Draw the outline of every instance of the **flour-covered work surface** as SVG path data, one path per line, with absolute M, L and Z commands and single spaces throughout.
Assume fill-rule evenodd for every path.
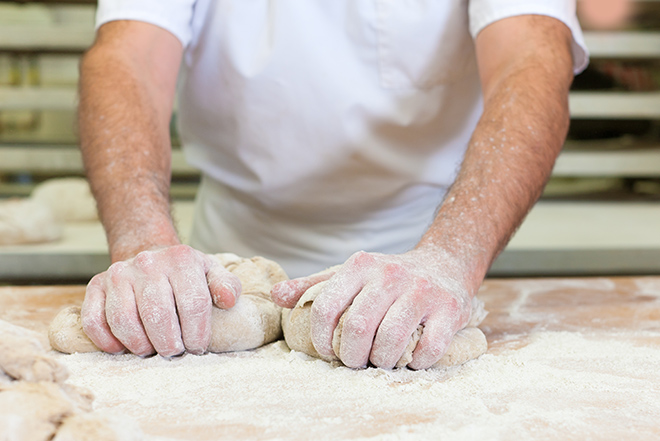
M 624 439 L 655 440 L 660 438 L 660 277 L 635 278 L 487 280 L 479 295 L 490 313 L 480 326 L 488 338 L 488 353 L 459 367 L 416 372 L 406 369 L 387 371 L 380 369 L 354 370 L 290 351 L 282 340 L 253 351 L 228 354 L 188 355 L 171 360 L 155 357 L 143 359 L 130 355 L 115 356 L 98 353 L 66 355 L 50 353 L 69 370 L 68 384 L 89 389 L 95 394 L 94 410 L 119 412 L 138 422 L 146 440 L 282 439 L 291 440 L 328 439 L 412 439 L 473 440 L 520 439 L 543 440 Z M 45 338 L 49 322 L 63 306 L 79 304 L 85 289 L 81 287 L 0 287 L 0 318 L 37 331 Z

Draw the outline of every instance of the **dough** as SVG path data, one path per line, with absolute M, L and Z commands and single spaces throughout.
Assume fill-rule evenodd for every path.
M 302 352 L 317 358 L 323 358 L 315 349 L 311 340 L 311 329 L 310 324 L 311 306 L 326 282 L 320 282 L 307 290 L 299 300 L 293 309 L 285 309 L 282 314 L 282 326 L 286 343 L 291 349 Z M 472 303 L 472 311 L 471 318 L 467 326 L 456 334 L 446 353 L 433 367 L 445 367 L 462 364 L 483 354 L 487 349 L 487 341 L 482 331 L 476 327 L 487 315 L 482 302 L 475 297 Z M 413 334 L 401 358 L 397 363 L 395 367 L 405 367 L 412 359 L 412 354 L 423 332 L 421 324 Z M 340 319 L 333 336 L 333 347 L 335 354 L 339 353 L 345 311 Z M 337 359 L 333 359 L 325 361 L 333 361 Z
M 96 203 L 91 191 L 88 183 L 84 178 L 74 177 L 65 178 L 51 179 L 43 182 L 35 187 L 31 195 L 32 200 L 50 208 L 55 219 L 60 222 L 97 221 L 98 217 Z
M 234 307 L 228 310 L 212 307 L 212 336 L 208 351 L 213 352 L 227 352 L 253 349 L 281 338 L 281 308 L 274 304 L 269 296 L 273 284 L 289 279 L 283 269 L 276 263 L 262 257 L 242 258 L 230 253 L 225 253 L 212 256 L 221 264 L 238 277 L 242 285 L 242 293 Z M 64 353 L 100 351 L 82 331 L 79 307 L 70 307 L 61 311 L 50 324 L 49 335 L 50 343 L 53 348 Z
M 93 395 L 86 389 L 64 383 L 68 375 L 66 369 L 48 355 L 39 340 L 39 335 L 35 332 L 0 320 L 0 440 L 15 441 L 43 441 L 55 439 L 60 441 L 109 440 L 132 440 L 141 439 L 141 432 L 138 426 L 129 420 L 118 418 L 108 418 L 101 414 L 92 411 Z
M 73 414 L 75 406 L 58 384 L 49 382 L 32 383 L 20 381 L 0 386 L 0 440 L 19 440 L 23 441 L 50 440 L 54 435 L 58 427 L 65 418 Z
M 58 313 L 49 326 L 48 337 L 52 348 L 58 351 L 66 353 L 83 352 L 95 352 L 100 350 L 85 334 L 82 327 L 81 316 L 81 308 L 78 306 L 69 306 Z
M 50 208 L 42 203 L 28 199 L 11 199 L 0 201 L 0 245 L 10 245 L 48 242 L 58 240 L 62 235 L 60 226 L 54 217 Z
M 143 439 L 142 433 L 138 426 L 135 422 L 126 419 L 122 416 L 107 412 L 99 411 L 101 412 L 75 414 L 65 419 L 63 423 L 58 430 L 56 435 L 52 441 L 138 441 Z
M 35 332 L 0 320 L 0 375 L 0 385 L 3 381 L 2 376 L 18 380 L 24 380 L 30 382 L 48 381 L 61 383 L 65 381 L 68 376 L 66 368 L 52 358 L 48 356 L 40 341 L 39 335 Z

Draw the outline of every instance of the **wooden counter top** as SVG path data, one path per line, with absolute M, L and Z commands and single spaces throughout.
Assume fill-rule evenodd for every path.
M 487 280 L 479 293 L 490 313 L 482 326 L 489 340 L 489 352 L 477 360 L 449 372 L 369 369 L 358 371 L 330 365 L 287 350 L 282 342 L 246 353 L 180 357 L 170 361 L 157 357 L 142 359 L 131 355 L 83 354 L 57 356 L 71 370 L 70 382 L 93 389 L 98 409 L 113 408 L 135 418 L 150 440 L 251 439 L 480 439 L 582 440 L 587 439 L 660 439 L 660 278 L 656 277 Z M 85 291 L 81 286 L 0 288 L 0 318 L 45 333 L 49 321 L 62 306 L 79 303 Z

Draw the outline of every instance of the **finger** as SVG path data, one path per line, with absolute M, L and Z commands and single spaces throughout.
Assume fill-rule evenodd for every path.
M 182 268 L 171 275 L 169 281 L 173 291 L 176 304 L 183 343 L 187 351 L 194 354 L 201 354 L 206 351 L 211 339 L 211 322 L 212 302 L 204 269 L 199 262 L 190 262 L 187 268 Z M 181 264 L 187 264 L 184 260 Z
M 407 365 L 412 369 L 425 369 L 429 368 L 439 360 L 446 352 L 452 340 L 458 329 L 454 324 L 454 320 L 448 318 L 449 316 L 445 313 L 441 313 L 431 317 L 423 324 L 424 328 L 419 342 L 413 353 L 413 360 Z
M 365 283 L 364 277 L 368 270 L 375 262 L 375 257 L 365 252 L 359 252 L 350 257 L 342 268 L 332 277 L 328 281 L 312 305 L 310 318 L 312 343 L 319 354 L 328 359 L 336 358 L 332 345 L 332 339 L 334 330 L 337 325 L 340 316 L 362 289 Z
M 165 357 L 170 357 L 181 354 L 185 351 L 172 288 L 167 278 L 162 275 L 153 275 L 139 278 L 134 287 L 138 313 L 147 336 L 151 344 L 157 353 Z
M 106 298 L 105 292 L 103 288 L 103 279 L 108 275 L 105 273 L 101 273 L 92 278 L 86 288 L 85 298 L 82 305 L 81 312 L 82 325 L 85 333 L 99 349 L 109 353 L 117 354 L 125 351 L 125 347 L 113 334 L 106 320 L 105 308 Z
M 234 306 L 241 293 L 242 289 L 241 283 L 237 276 L 228 271 L 218 260 L 211 255 L 205 255 L 206 279 L 213 303 L 219 308 L 224 309 L 228 309 Z
M 375 336 L 381 322 L 397 298 L 401 295 L 401 290 L 406 289 L 408 277 L 406 270 L 399 264 L 390 263 L 384 266 L 380 274 L 375 279 L 370 281 L 354 299 L 351 306 L 345 314 L 341 339 L 339 359 L 347 366 L 356 368 L 366 366 L 369 360 Z
M 334 271 L 328 271 L 301 278 L 280 282 L 274 285 L 271 291 L 271 298 L 277 305 L 286 308 L 294 308 L 300 298 L 308 289 L 317 284 L 331 278 L 336 272 Z
M 424 313 L 419 302 L 415 302 L 415 297 L 405 295 L 398 298 L 389 309 L 386 314 L 377 330 L 370 356 L 371 363 L 375 366 L 386 369 L 392 369 L 396 365 L 403 355 L 411 339 L 412 335 L 419 325 L 423 317 Z
M 136 303 L 134 288 L 127 280 L 133 277 L 132 271 L 125 262 L 119 262 L 114 264 L 108 269 L 109 277 L 106 278 L 105 285 L 106 300 L 105 307 L 106 318 L 113 335 L 130 351 L 136 355 L 145 356 L 155 353 L 155 351 L 148 338 L 141 321 Z

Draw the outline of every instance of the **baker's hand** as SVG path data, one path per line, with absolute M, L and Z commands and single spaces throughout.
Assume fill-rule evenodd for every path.
M 107 271 L 96 275 L 88 284 L 82 308 L 82 322 L 85 333 L 101 349 L 110 353 L 119 353 L 126 349 L 135 354 L 145 356 L 156 352 L 165 357 L 175 356 L 186 351 L 197 354 L 206 352 L 211 336 L 211 313 L 212 303 L 223 309 L 231 308 L 240 294 L 241 286 L 239 279 L 211 257 L 186 245 L 176 245 L 152 251 L 143 251 L 131 259 L 112 264 Z
M 329 280 L 312 305 L 311 316 L 312 341 L 317 352 L 328 359 L 336 357 L 332 346 L 333 332 L 342 314 L 350 306 L 344 318 L 339 358 L 348 367 L 365 367 L 369 361 L 375 366 L 388 369 L 393 367 L 402 355 L 413 333 L 421 323 L 425 328 L 413 355 L 413 360 L 408 366 L 414 369 L 424 369 L 430 367 L 444 355 L 454 335 L 468 323 L 471 311 L 471 300 L 475 292 L 470 292 L 464 280 L 465 275 L 457 261 L 448 255 L 443 258 L 435 251 L 417 249 L 403 254 L 393 255 L 359 252 L 350 257 L 344 265 L 307 277 L 279 283 L 273 288 L 272 295 L 275 303 L 291 309 L 306 289 L 324 280 Z

